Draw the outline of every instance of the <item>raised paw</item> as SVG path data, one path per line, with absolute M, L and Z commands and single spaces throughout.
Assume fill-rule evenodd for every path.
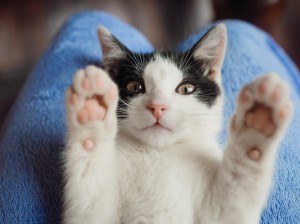
M 251 160 L 258 160 L 261 156 L 263 148 L 265 148 L 267 142 L 271 143 L 280 140 L 283 136 L 292 114 L 293 107 L 289 97 L 289 92 L 287 84 L 279 78 L 279 76 L 275 74 L 271 74 L 257 78 L 254 82 L 244 87 L 238 96 L 236 112 L 232 120 L 231 129 L 231 134 L 238 138 L 244 139 L 245 144 L 249 145 L 248 155 Z
M 67 91 L 66 101 L 69 124 L 69 129 L 76 131 L 78 135 L 82 134 L 83 138 L 83 147 L 87 149 L 93 148 L 96 140 L 95 139 L 102 137 L 106 136 L 108 132 L 113 132 L 116 127 L 116 110 L 118 99 L 118 91 L 116 86 L 105 71 L 94 66 L 88 66 L 83 70 L 79 70 L 75 75 L 73 84 Z

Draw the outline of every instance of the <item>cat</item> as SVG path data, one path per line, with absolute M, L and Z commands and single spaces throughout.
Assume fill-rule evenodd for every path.
M 274 162 L 277 149 L 292 116 L 293 106 L 289 96 L 288 86 L 274 73 L 263 75 L 241 89 L 237 98 L 236 107 L 228 128 L 228 141 L 223 151 L 219 145 L 217 138 L 222 124 L 224 97 L 221 73 L 227 42 L 226 26 L 222 23 L 211 28 L 188 52 L 178 52 L 158 51 L 143 54 L 132 52 L 104 27 L 99 28 L 98 33 L 103 55 L 103 67 L 88 66 L 80 70 L 74 75 L 73 85 L 67 90 L 66 99 L 68 134 L 64 160 L 65 178 L 63 220 L 65 224 L 77 223 L 100 224 L 249 224 L 258 223 L 271 186 Z

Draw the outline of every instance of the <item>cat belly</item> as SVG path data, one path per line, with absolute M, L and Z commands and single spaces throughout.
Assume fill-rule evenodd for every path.
M 172 207 L 172 205 L 162 204 L 158 205 L 157 203 L 152 204 L 150 203 L 142 203 L 137 201 L 137 202 L 130 205 L 123 211 L 123 215 L 121 224 L 163 224 L 167 223 L 172 224 L 193 224 L 193 215 L 189 213 L 193 210 L 188 211 L 181 205 L 185 203 L 179 202 L 179 204 Z M 138 200 L 142 198 L 139 196 Z
M 163 224 L 167 223 L 172 224 L 190 224 L 194 223 L 192 187 L 192 179 L 190 175 L 186 175 L 174 161 L 168 160 L 162 156 L 155 153 L 141 154 L 136 154 L 128 157 L 128 154 L 126 157 L 131 159 L 122 164 L 121 171 L 122 171 L 120 184 L 121 190 L 122 205 L 121 212 L 121 224 Z
M 194 223 L 193 218 L 193 209 L 191 197 L 187 196 L 191 193 L 189 192 L 185 192 L 181 187 L 174 183 L 173 188 L 166 188 L 161 182 L 155 183 L 150 184 L 152 185 L 152 190 L 143 184 L 137 184 L 132 187 L 125 200 L 122 207 L 122 214 L 121 223 L 128 224 L 163 224 L 167 223 L 172 224 L 190 224 Z M 157 185 L 154 188 L 153 185 Z

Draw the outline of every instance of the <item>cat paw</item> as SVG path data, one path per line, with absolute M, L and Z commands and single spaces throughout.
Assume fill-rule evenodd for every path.
M 289 90 L 287 84 L 279 78 L 278 74 L 270 74 L 258 78 L 252 83 L 244 87 L 241 91 L 238 97 L 236 111 L 231 122 L 230 133 L 233 138 L 237 141 L 239 145 L 243 144 L 248 147 L 247 152 L 248 157 L 252 160 L 259 160 L 264 152 L 268 147 L 268 145 L 275 144 L 280 141 L 284 134 L 287 126 L 292 116 L 293 108 L 292 102 L 289 98 Z
M 82 144 L 85 149 L 89 149 L 93 148 L 98 140 L 107 138 L 109 134 L 114 135 L 116 132 L 116 109 L 118 101 L 118 90 L 116 86 L 105 71 L 94 66 L 89 66 L 84 69 L 77 71 L 74 77 L 73 85 L 67 90 L 66 99 L 67 113 L 69 125 L 69 132 L 72 132 L 80 138 L 81 138 Z

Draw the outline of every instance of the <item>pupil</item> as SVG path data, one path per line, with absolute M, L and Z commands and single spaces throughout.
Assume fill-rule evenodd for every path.
M 185 88 L 185 93 L 189 93 L 190 92 L 190 88 L 186 87 Z
M 137 92 L 140 90 L 140 86 L 139 85 L 135 85 L 134 87 L 134 91 Z
M 189 93 L 189 89 L 186 87 L 184 87 L 184 91 L 185 93 Z

